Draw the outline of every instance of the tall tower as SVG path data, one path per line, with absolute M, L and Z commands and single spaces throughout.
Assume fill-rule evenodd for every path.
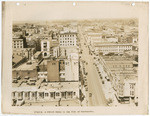
M 44 38 L 41 42 L 41 49 L 43 57 L 44 58 L 48 58 L 50 55 L 50 40 L 48 38 Z

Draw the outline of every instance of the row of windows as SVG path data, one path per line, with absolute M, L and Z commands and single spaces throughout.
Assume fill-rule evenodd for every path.
M 49 94 L 50 96 L 51 97 L 58 96 L 62 95 L 60 96 L 65 97 L 66 95 L 69 96 L 76 95 L 76 92 L 60 92 L 62 93 L 56 92 L 57 93 L 53 92 L 50 92 L 50 94 L 49 93 L 39 92 L 39 97 L 45 98 L 43 97 L 46 96 L 44 97 L 49 97 Z M 33 97 L 37 96 L 37 92 L 33 92 L 30 94 L 30 92 L 26 92 L 25 94 L 24 92 L 25 97 L 30 97 L 31 94 L 32 98 Z M 18 95 L 18 97 L 23 97 L 23 92 L 19 92 Z M 12 94 L 12 97 L 15 97 L 16 95 L 16 94 L 14 91 Z
M 20 43 L 15 44 L 14 42 L 14 46 L 17 45 L 22 45 L 24 44 Z
M 52 63 L 52 65 L 56 65 L 56 63 Z
M 133 65 L 113 65 L 113 68 L 122 67 L 131 67 Z
M 75 44 L 59 44 L 62 46 L 70 46 Z
M 120 49 L 133 49 L 131 47 L 129 48 L 122 48 L 114 47 L 110 48 L 106 47 L 100 47 L 100 49 L 106 49 L 110 50 L 115 49 L 115 50 Z
M 130 89 L 134 89 L 135 84 L 130 84 Z
M 47 74 L 38 74 L 38 76 L 47 76 Z
M 74 43 L 74 41 L 60 41 L 60 43 L 70 43 L 68 42 L 73 43 Z
M 65 73 L 61 73 L 63 74 L 60 74 L 60 76 L 65 76 Z
M 99 47 L 102 49 L 113 49 L 111 48 L 115 49 L 119 49 L 117 48 L 121 49 L 132 48 L 132 46 L 113 46 L 111 47 Z
M 130 91 L 130 95 L 133 96 L 134 95 L 134 91 Z
M 15 46 L 12 48 L 23 48 L 23 46 Z
M 15 43 L 23 43 L 23 41 L 12 41 Z
M 121 51 L 128 50 L 132 50 L 130 49 L 102 49 L 99 51 Z
M 67 35 L 60 35 L 60 37 L 75 37 L 75 35 L 73 34 L 69 35 L 65 34 Z
M 14 56 L 15 54 L 18 55 L 25 55 L 25 53 L 13 53 Z
M 64 38 L 60 38 L 60 40 L 76 40 L 74 38 L 70 38 L 66 37 Z

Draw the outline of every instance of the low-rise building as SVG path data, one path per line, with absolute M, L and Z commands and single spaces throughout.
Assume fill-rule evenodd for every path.
M 25 58 L 27 57 L 23 57 L 18 55 L 13 55 L 12 58 L 12 68 L 14 68 L 24 63 L 24 61 L 25 63 L 27 59 Z
M 30 61 L 27 62 L 17 67 L 12 69 L 12 78 L 15 78 L 19 76 L 23 78 L 23 77 L 28 76 L 34 78 L 32 77 L 37 77 L 38 73 L 37 72 L 37 66 L 38 64 L 37 63 L 33 63 Z
M 122 103 L 129 103 L 133 101 L 134 103 L 137 96 L 136 92 L 137 93 L 138 93 L 136 87 L 137 89 L 137 72 L 136 67 L 138 66 L 136 61 L 135 61 L 131 58 L 127 58 L 124 56 L 104 56 L 101 58 L 102 66 L 104 67 L 100 68 L 104 71 L 100 73 L 103 75 L 103 79 L 105 78 L 110 80 L 114 89 L 116 92 L 116 96 L 119 102 Z
M 30 60 L 32 56 L 33 56 L 36 51 L 35 48 L 21 48 L 17 49 L 13 49 L 13 56 L 19 55 L 17 56 L 25 57 Z
M 48 102 L 50 104 L 51 101 L 57 103 L 57 106 L 59 106 L 65 101 L 71 100 L 72 101 L 76 100 L 77 101 L 77 105 L 80 105 L 79 96 L 79 87 L 80 87 L 78 82 L 44 82 L 43 79 L 36 79 L 38 80 L 34 81 L 34 84 L 30 85 L 30 80 L 27 79 L 26 82 L 22 82 L 18 87 L 18 83 L 14 83 L 13 86 L 12 97 L 13 105 L 17 105 L 19 103 L 17 102 L 22 102 L 22 106 L 24 104 L 28 105 L 27 104 L 33 105 L 31 104 L 37 102 L 35 103 Z M 71 85 L 71 89 L 70 87 Z
M 38 62 L 42 60 L 43 56 L 42 57 L 42 52 L 41 51 L 37 51 L 32 57 L 32 61 Z
M 118 53 L 123 54 L 124 51 L 128 51 L 132 50 L 132 44 L 120 44 L 108 43 L 110 44 L 106 43 L 108 44 L 102 43 L 96 43 L 95 45 L 94 43 L 95 52 L 98 53 L 108 54 L 109 53 Z

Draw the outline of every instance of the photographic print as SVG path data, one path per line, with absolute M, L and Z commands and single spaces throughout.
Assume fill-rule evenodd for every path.
M 128 7 L 135 7 L 129 2 L 122 2 L 123 4 L 119 4 L 120 2 L 77 2 L 72 4 L 72 2 L 18 2 L 4 2 L 3 5 L 4 10 L 3 15 L 5 18 L 3 26 L 8 27 L 2 29 L 8 29 L 10 33 L 9 38 L 3 42 L 3 47 L 5 42 L 9 41 L 9 58 L 2 60 L 9 60 L 7 65 L 9 68 L 9 92 L 7 98 L 9 98 L 9 102 L 7 101 L 11 110 L 10 113 L 33 114 L 88 114 L 88 112 L 92 114 L 107 114 L 105 109 L 110 109 L 115 112 L 121 108 L 121 111 L 131 109 L 127 112 L 132 112 L 132 114 L 142 106 L 146 101 L 141 104 L 141 86 L 145 87 L 149 86 L 147 84 L 139 80 L 146 78 L 146 80 L 148 72 L 146 72 L 148 67 L 142 72 L 140 57 L 144 60 L 140 45 L 147 45 L 146 41 L 142 40 L 140 32 L 144 34 L 141 26 L 141 20 L 137 14 L 132 17 L 132 13 L 128 16 L 126 11 L 122 10 L 125 14 L 121 13 L 121 16 L 113 15 L 96 14 L 105 11 L 105 7 L 99 8 L 99 6 L 107 5 L 112 9 L 116 6 L 120 7 L 128 4 Z M 148 5 L 143 3 L 137 3 L 137 7 L 130 11 L 133 12 L 140 5 Z M 145 93 L 143 93 L 143 97 L 147 98 L 147 88 L 145 88 Z M 41 110 L 44 108 L 48 108 L 50 107 L 55 110 Z M 139 114 L 147 112 L 141 109 L 142 111 L 139 110 Z M 80 13 L 80 9 L 84 9 L 85 10 Z M 7 82 L 6 77 L 2 78 Z M 66 8 L 70 8 L 70 13 Z M 106 13 L 111 13 L 107 9 Z M 25 112 L 25 108 L 30 110 Z M 102 108 L 102 113 L 98 110 Z M 4 30 L 4 35 L 6 34 L 6 30 Z M 60 10 L 65 7 L 64 11 Z M 95 7 L 95 11 L 91 9 Z M 38 8 L 42 8 L 41 12 Z M 9 24 L 5 24 L 7 20 Z M 116 8 L 112 14 L 117 10 Z M 57 109 L 62 108 L 61 111 Z M 94 15 L 90 14 L 94 12 Z M 6 51 L 2 53 L 6 54 Z
M 129 105 L 138 106 L 138 88 L 137 90 L 138 82 L 138 43 L 138 21 L 135 19 L 131 19 L 113 20 L 110 19 L 106 20 L 87 20 L 63 21 L 45 22 L 45 24 L 35 23 L 29 23 L 13 24 L 12 53 L 12 88 L 14 89 L 12 93 L 12 106 L 33 105 L 71 106 L 112 106 Z

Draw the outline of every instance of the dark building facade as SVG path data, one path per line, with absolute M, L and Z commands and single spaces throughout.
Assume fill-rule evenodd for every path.
M 47 76 L 47 80 L 51 82 L 58 81 L 60 81 L 59 74 L 59 61 L 51 60 L 53 61 L 47 61 L 47 69 L 48 75 Z

